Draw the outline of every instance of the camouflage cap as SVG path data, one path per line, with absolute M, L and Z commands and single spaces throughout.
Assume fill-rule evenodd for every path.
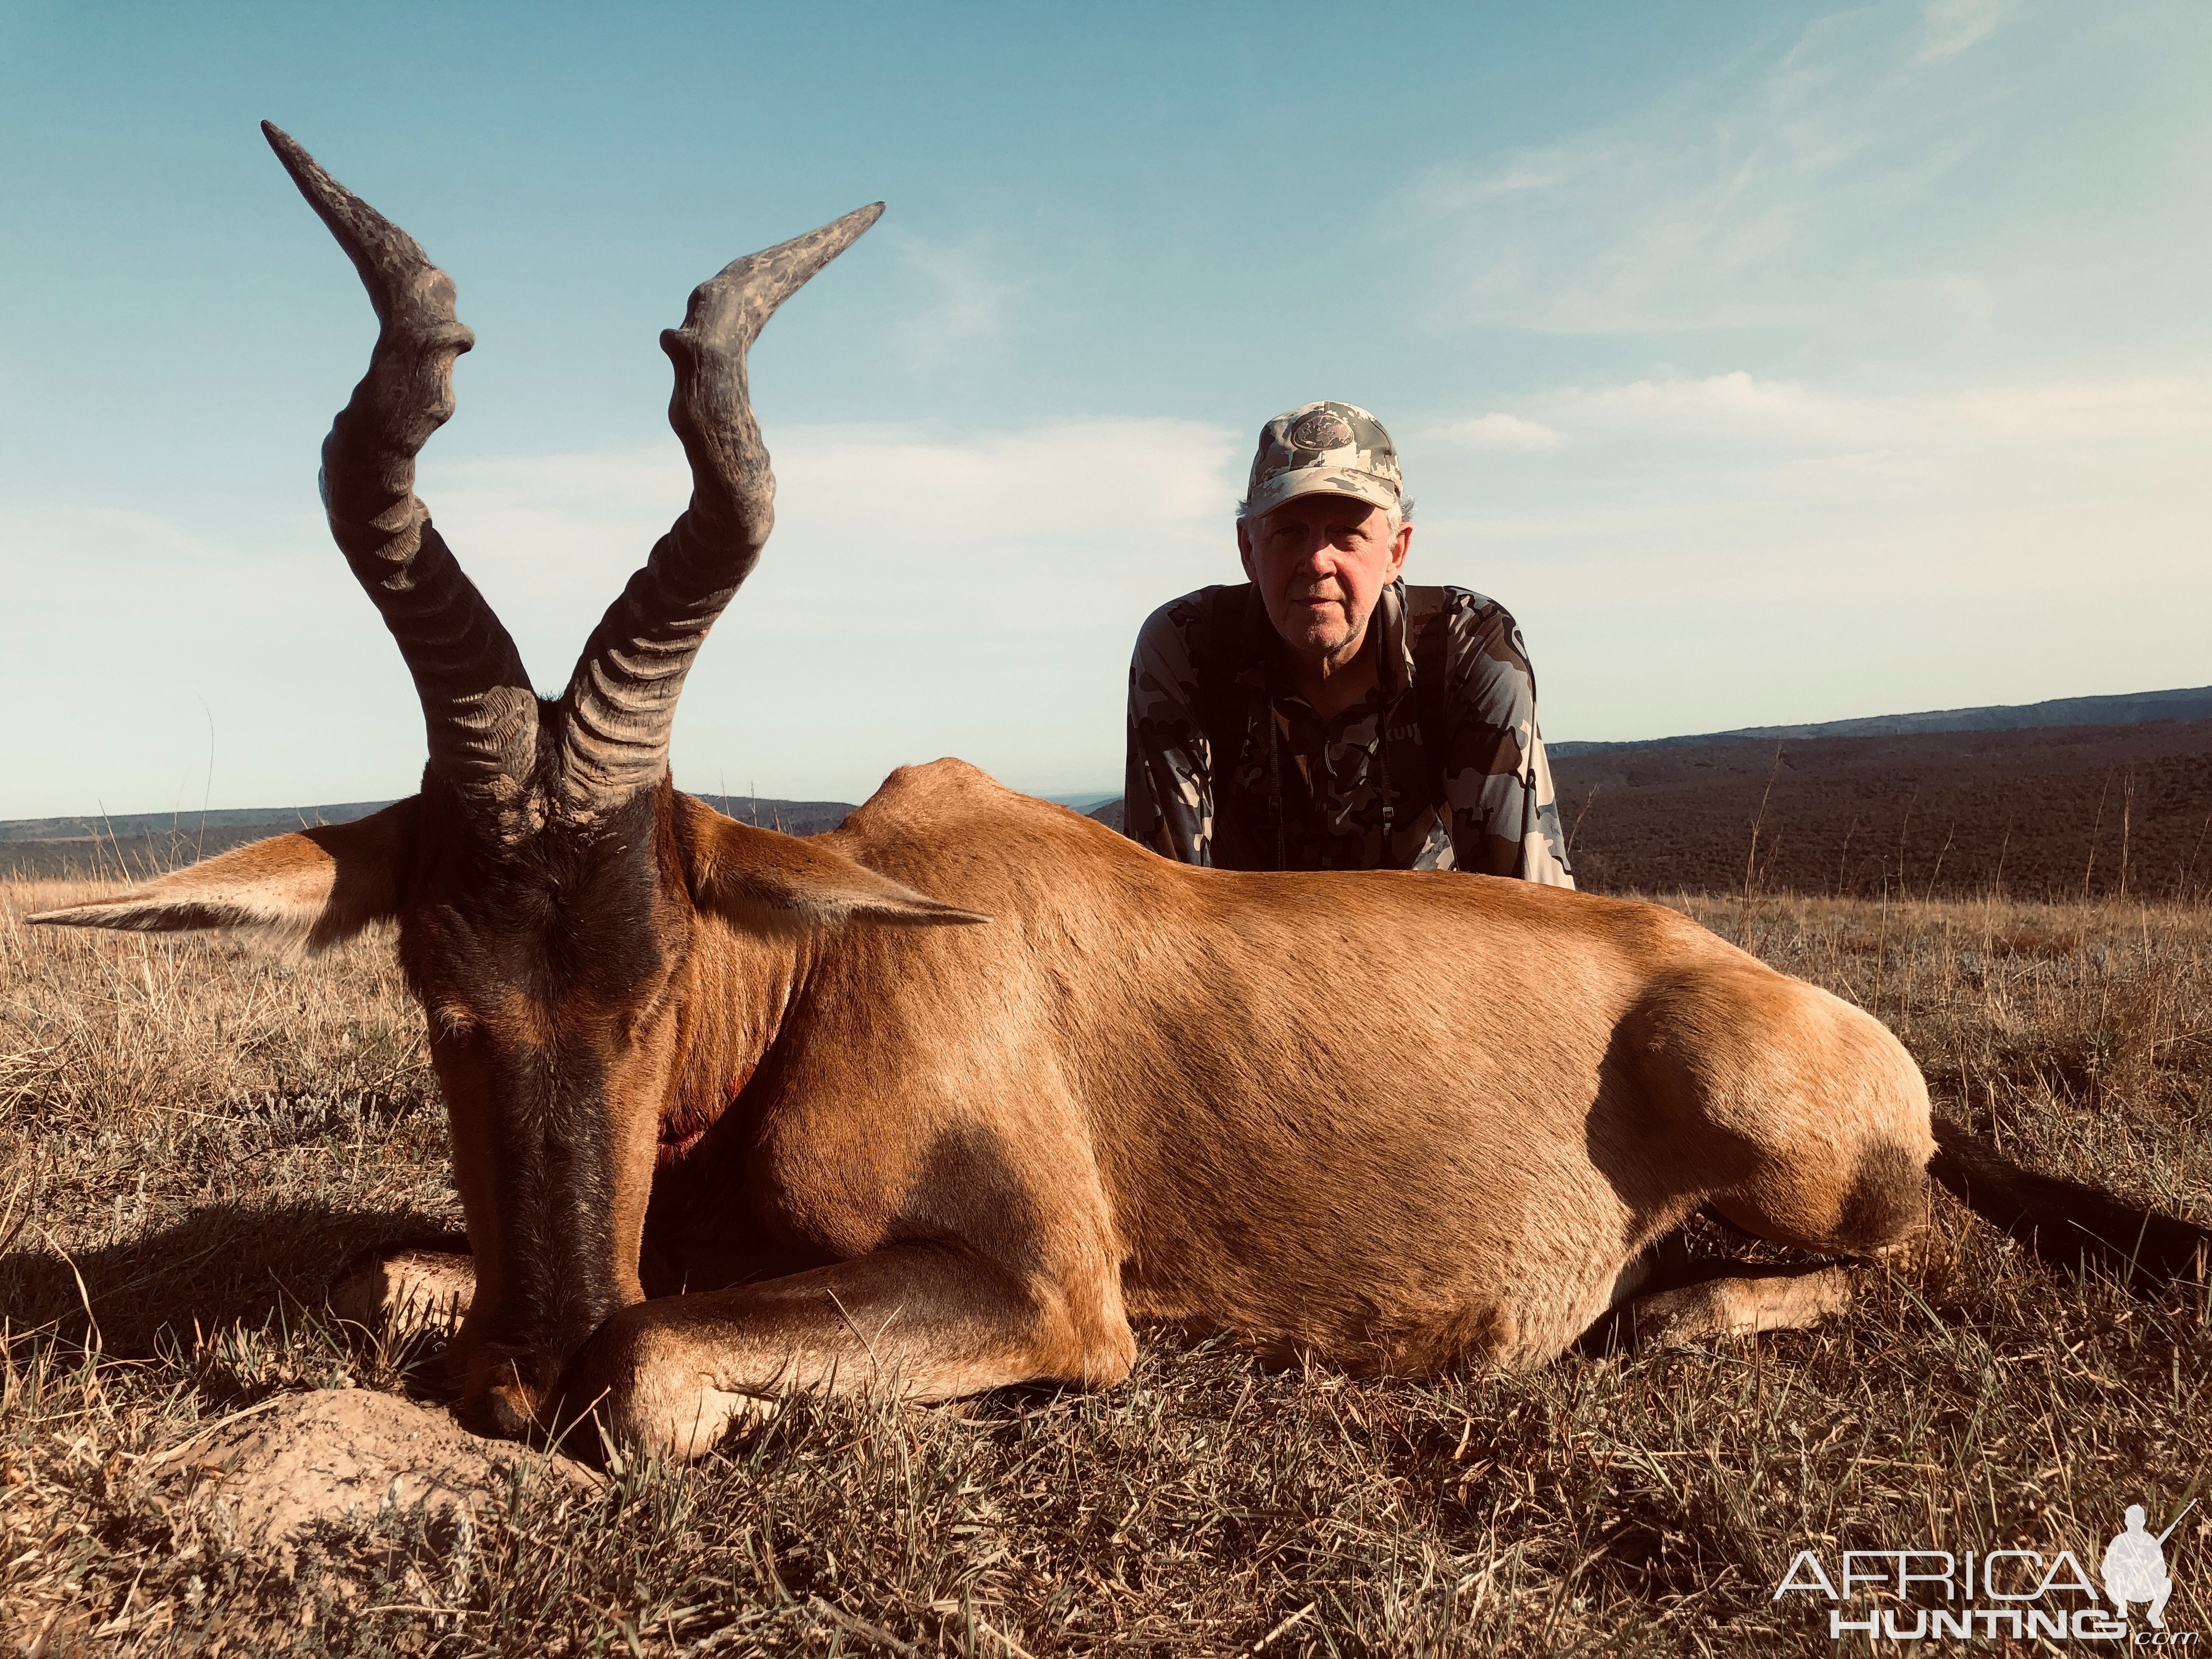
M 1249 478 L 1244 511 L 1255 519 L 1300 495 L 1322 492 L 1347 495 L 1391 509 L 1401 501 L 1402 480 L 1393 442 L 1382 424 L 1368 410 L 1345 403 L 1322 399 L 1273 418 L 1262 429 Z

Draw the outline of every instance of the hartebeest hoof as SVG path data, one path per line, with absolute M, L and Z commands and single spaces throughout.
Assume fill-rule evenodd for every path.
M 1807 1328 L 1848 1309 L 1856 1287 L 1856 1271 L 1845 1266 L 1785 1270 L 1759 1276 L 1717 1278 L 1638 1298 L 1626 1309 L 1624 1328 L 1632 1346 L 1674 1349 L 1718 1338 Z
M 719 1378 L 701 1368 L 702 1355 L 662 1328 L 653 1316 L 633 1308 L 614 1316 L 573 1357 L 562 1376 L 553 1415 L 567 1449 L 574 1455 L 596 1460 L 610 1447 L 619 1455 L 656 1455 L 683 1463 L 695 1461 L 709 1452 L 737 1425 L 772 1408 L 781 1388 L 743 1392 L 717 1386 Z
M 423 1335 L 450 1338 L 458 1329 L 471 1304 L 475 1287 L 474 1261 L 469 1255 L 416 1248 L 376 1251 L 351 1263 L 331 1286 L 327 1301 L 333 1314 L 395 1344 Z

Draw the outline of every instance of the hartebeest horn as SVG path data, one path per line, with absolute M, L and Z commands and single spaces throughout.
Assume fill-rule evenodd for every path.
M 676 366 L 669 419 L 689 458 L 695 485 L 689 507 L 605 614 L 585 647 L 567 692 L 560 791 L 564 811 L 586 815 L 659 781 L 665 772 L 674 711 L 686 674 L 712 624 L 755 565 L 773 526 L 774 475 L 748 398 L 746 350 L 778 306 L 867 229 L 884 210 L 878 202 L 777 246 L 738 259 L 692 292 L 683 327 L 664 331 L 660 342 Z
M 410 236 L 336 181 L 289 134 L 264 121 L 264 134 L 296 185 L 355 264 L 381 325 L 368 368 L 322 447 L 322 494 L 334 538 L 399 646 L 423 705 L 431 767 L 468 801 L 488 811 L 502 834 L 524 828 L 537 744 L 537 702 L 520 653 L 488 603 L 462 571 L 413 491 L 416 454 L 453 411 L 452 371 L 454 357 L 473 346 L 473 333 L 456 319 L 454 284 Z

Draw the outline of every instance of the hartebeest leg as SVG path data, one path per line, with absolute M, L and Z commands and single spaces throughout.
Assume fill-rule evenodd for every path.
M 1638 1297 L 1625 1308 L 1614 1335 L 1629 1346 L 1673 1347 L 1717 1338 L 1808 1327 L 1847 1309 L 1855 1289 L 1855 1271 L 1843 1266 L 1770 1270 L 1754 1277 L 1720 1277 Z
M 467 1253 L 410 1247 L 376 1252 L 352 1264 L 335 1280 L 326 1298 L 332 1313 L 391 1341 L 403 1341 L 421 1334 L 449 1335 L 457 1330 L 470 1308 L 476 1290 L 474 1258 Z
M 615 1313 L 572 1359 L 561 1383 L 563 1415 L 594 1411 L 617 1444 L 690 1459 L 707 1452 L 732 1425 L 795 1389 L 849 1394 L 883 1389 L 915 1401 L 949 1399 L 1026 1380 L 1058 1380 L 1102 1386 L 1121 1379 L 1134 1362 L 1135 1342 L 1114 1291 L 1101 1286 L 1082 1299 L 1027 1282 L 953 1245 L 896 1245 L 843 1263 L 737 1289 L 649 1300 Z

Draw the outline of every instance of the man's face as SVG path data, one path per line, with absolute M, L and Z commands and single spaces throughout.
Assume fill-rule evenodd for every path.
M 1292 499 L 1255 523 L 1239 523 L 1237 538 L 1245 572 L 1258 587 L 1271 622 L 1290 648 L 1304 656 L 1337 660 L 1356 653 L 1381 592 L 1401 570 L 1413 534 L 1410 524 L 1395 526 L 1385 509 L 1349 496 L 1318 492 Z

